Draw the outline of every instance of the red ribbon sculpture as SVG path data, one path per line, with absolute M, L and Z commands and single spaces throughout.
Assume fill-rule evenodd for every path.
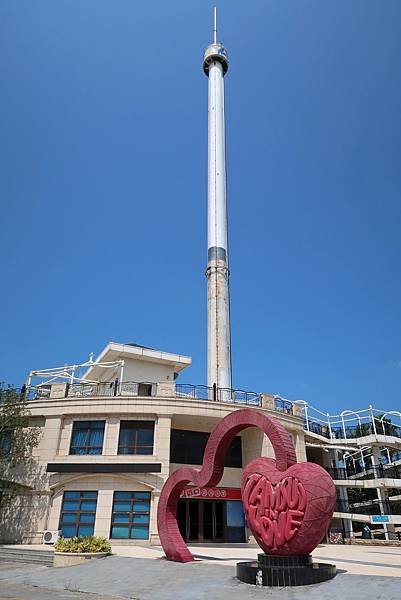
M 259 411 L 246 409 L 234 412 L 221 420 L 212 432 L 206 446 L 201 471 L 190 467 L 178 468 L 165 482 L 160 495 L 157 518 L 160 540 L 167 558 L 174 561 L 187 562 L 194 560 L 180 533 L 176 517 L 178 500 L 184 488 L 189 484 L 201 487 L 216 486 L 222 478 L 226 453 L 233 439 L 239 432 L 248 427 L 257 427 L 267 435 L 273 446 L 275 458 L 258 458 L 250 462 L 244 470 L 241 487 L 243 504 L 248 525 L 258 543 L 266 554 L 284 556 L 309 554 L 322 540 L 332 517 L 335 500 L 335 487 L 329 474 L 321 466 L 311 463 L 297 463 L 294 446 L 290 436 L 278 420 Z

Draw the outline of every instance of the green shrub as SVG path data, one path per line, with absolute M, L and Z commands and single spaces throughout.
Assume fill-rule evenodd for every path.
M 54 547 L 56 552 L 77 553 L 109 552 L 111 552 L 111 546 L 108 540 L 104 538 L 93 536 L 82 536 L 78 537 L 66 538 L 60 537 Z

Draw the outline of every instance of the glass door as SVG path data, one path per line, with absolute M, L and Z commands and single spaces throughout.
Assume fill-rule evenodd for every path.
M 213 502 L 215 501 L 203 501 L 201 504 L 202 525 L 203 541 L 208 542 L 219 542 L 223 541 L 224 535 L 224 508 L 225 502 L 221 501 Z

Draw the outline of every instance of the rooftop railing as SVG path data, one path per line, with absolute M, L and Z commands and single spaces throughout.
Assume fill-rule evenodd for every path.
M 257 406 L 261 406 L 261 395 L 255 392 L 248 392 L 243 390 L 226 388 L 218 388 L 217 386 L 209 387 L 201 385 L 181 384 L 175 384 L 175 393 L 176 397 L 223 402 L 231 402 L 248 405 Z
M 347 440 L 365 437 L 371 435 L 380 435 L 391 436 L 401 438 L 401 412 L 397 411 L 380 411 L 371 407 L 360 411 L 346 410 L 342 411 L 339 415 L 331 415 L 320 411 L 310 406 L 305 401 L 296 401 L 297 404 L 302 407 L 304 418 L 304 426 L 305 430 L 329 439 Z M 399 422 L 394 423 L 394 419 Z
M 61 391 L 59 387 L 59 396 L 67 398 L 84 398 L 97 397 L 134 396 L 147 397 L 164 395 L 160 390 L 159 386 L 163 386 L 163 383 L 145 382 L 120 382 L 116 380 L 111 382 L 97 383 L 82 383 L 64 384 Z M 255 392 L 249 392 L 245 390 L 202 386 L 204 385 L 180 384 L 172 384 L 170 396 L 186 399 L 234 403 L 253 406 L 261 406 L 261 395 Z M 44 398 L 57 397 L 52 393 L 51 384 L 40 386 L 30 386 L 26 391 L 27 397 L 31 400 Z M 291 403 L 287 403 L 286 412 L 290 412 Z M 276 410 L 282 410 L 281 405 Z
M 305 401 L 299 400 L 293 402 L 278 395 L 269 397 L 272 404 L 268 406 L 263 402 L 263 407 L 272 408 L 279 412 L 294 415 L 303 413 L 304 419 L 304 430 L 328 439 L 337 440 L 350 440 L 371 435 L 383 435 L 401 438 L 401 412 L 395 411 L 382 412 L 371 407 L 360 411 L 345 410 L 339 415 L 331 415 L 320 411 L 308 405 Z M 129 396 L 168 396 L 187 399 L 226 402 L 254 406 L 262 406 L 262 394 L 239 389 L 219 388 L 215 386 L 209 387 L 202 385 L 184 384 L 172 382 L 120 382 L 116 380 L 111 382 L 94 383 L 86 382 L 63 384 L 65 391 L 64 397 Z M 25 390 L 29 399 L 55 397 L 50 390 L 56 384 L 52 383 L 48 385 L 32 386 Z M 167 384 L 171 386 L 171 391 L 165 395 L 165 390 L 160 392 L 160 386 Z M 394 418 L 399 420 L 400 424 L 394 423 Z

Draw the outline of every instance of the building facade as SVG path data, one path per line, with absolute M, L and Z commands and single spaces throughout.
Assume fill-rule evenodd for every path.
M 303 402 L 298 404 L 303 406 L 307 460 L 321 464 L 332 475 L 337 491 L 337 502 L 332 525 L 345 537 L 360 536 L 363 529 L 368 526 L 373 537 L 389 540 L 401 538 L 401 413 L 397 411 L 379 411 L 371 406 L 361 411 L 345 410 L 338 415 L 330 415 L 314 409 Z
M 273 395 L 182 384 L 176 378 L 192 362 L 189 357 L 162 352 L 129 344 L 110 343 L 95 361 L 89 360 L 81 377 L 79 366 L 31 372 L 25 392 L 29 399 L 32 426 L 41 428 L 40 442 L 28 466 L 12 476 L 21 488 L 10 512 L 4 514 L 0 526 L 0 541 L 7 543 L 42 543 L 44 531 L 60 532 L 65 537 L 93 534 L 107 538 L 116 544 L 158 544 L 157 507 L 162 486 L 172 472 L 185 464 L 200 468 L 207 439 L 214 426 L 227 414 L 245 407 L 266 412 L 279 420 L 293 438 L 298 461 L 310 460 L 324 466 L 332 476 L 337 490 L 337 502 L 332 527 L 341 538 L 361 535 L 364 525 L 369 524 L 375 536 L 390 539 L 396 537 L 401 523 L 401 427 L 392 422 L 401 416 L 393 411 L 391 415 L 370 409 L 357 413 L 348 411 L 336 418 L 314 411 L 306 403 L 289 401 Z M 216 488 L 186 487 L 179 502 L 177 515 L 182 535 L 188 543 L 229 543 L 246 542 L 251 538 L 243 514 L 240 489 L 243 469 L 251 459 L 261 456 L 274 456 L 270 441 L 256 428 L 248 428 L 236 437 L 227 455 L 223 478 Z
M 233 390 L 229 400 L 226 389 L 220 398 L 217 389 L 176 383 L 177 374 L 192 362 L 190 358 L 129 345 L 110 343 L 81 378 L 63 382 L 50 370 L 40 375 L 52 375 L 51 381 L 29 386 L 28 391 L 32 425 L 41 428 L 41 439 L 28 468 L 17 474 L 16 479 L 21 484 L 21 493 L 11 515 L 7 515 L 1 525 L 0 539 L 4 542 L 41 543 L 45 530 L 58 531 L 66 537 L 95 534 L 117 543 L 159 543 L 156 520 L 158 500 L 162 486 L 170 474 L 180 466 L 201 464 L 208 435 L 219 420 L 231 412 L 246 407 L 266 411 L 279 419 L 293 437 L 299 460 L 305 460 L 304 433 L 300 411 L 298 415 L 276 411 L 273 397 Z M 189 542 L 245 542 L 249 537 L 245 526 L 240 491 L 242 467 L 259 455 L 273 455 L 270 443 L 258 430 L 252 428 L 245 431 L 235 439 L 227 456 L 223 478 L 218 487 L 207 489 L 186 488 L 179 505 L 178 516 L 182 533 Z M 123 365 L 124 380 L 116 379 Z

